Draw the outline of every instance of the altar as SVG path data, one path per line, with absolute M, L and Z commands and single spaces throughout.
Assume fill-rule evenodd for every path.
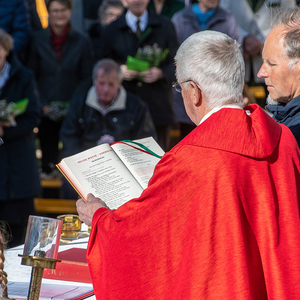
M 5 255 L 4 270 L 7 274 L 8 284 L 8 296 L 18 299 L 27 299 L 28 290 L 30 281 L 32 268 L 30 266 L 22 265 L 21 262 L 22 258 L 17 255 L 23 254 L 24 244 L 16 247 L 6 250 L 4 254 Z M 43 278 L 40 299 L 91 299 L 89 300 L 96 299 L 95 296 L 84 296 L 79 297 L 80 294 L 84 294 L 92 291 L 92 284 L 84 282 L 62 280 L 65 278 L 59 277 L 63 279 L 51 279 Z M 78 239 L 71 241 L 67 241 L 61 240 L 58 251 L 59 253 L 70 249 L 86 249 L 87 247 L 89 235 L 87 229 L 83 227 Z M 19 293 L 17 298 L 12 292 L 15 292 L 15 291 Z M 73 296 L 63 296 L 59 294 L 68 294 Z M 48 270 L 45 268 L 44 272 Z M 23 297 L 19 297 L 20 294 Z

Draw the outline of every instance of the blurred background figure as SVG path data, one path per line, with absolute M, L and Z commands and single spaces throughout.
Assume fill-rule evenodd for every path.
M 97 23 L 98 17 L 98 9 L 102 2 L 102 0 L 73 0 L 72 3 L 72 12 L 71 21 L 72 27 L 79 31 L 79 32 L 86 33 L 91 25 L 95 23 Z
M 104 28 L 119 17 L 120 17 L 124 10 L 124 6 L 120 0 L 104 0 L 100 6 L 98 10 L 98 22 L 91 25 L 88 31 L 90 37 L 93 45 L 94 57 L 95 61 L 98 61 L 101 57 L 101 44 L 104 42 L 102 38 L 103 36 L 103 32 Z
M 150 0 L 148 7 L 148 9 L 149 9 L 155 12 L 156 14 L 164 16 L 170 19 L 171 19 L 176 12 L 184 8 L 185 6 L 184 2 L 176 0 Z
M 34 197 L 40 192 L 40 184 L 38 170 L 38 164 L 36 156 L 35 140 L 33 130 L 40 123 L 40 108 L 38 100 L 38 94 L 33 73 L 21 64 L 13 51 L 13 38 L 2 29 L 0 31 L 0 99 L 6 99 L 7 103 L 17 102 L 26 98 L 28 99 L 28 104 L 25 112 L 15 118 L 15 124 L 8 122 L 0 122 L 0 136 L 5 141 L 0 147 L 0 220 L 7 222 L 8 226 L 7 231 L 11 233 L 13 238 L 9 243 L 10 247 L 22 244 L 24 242 L 25 232 L 28 216 L 35 213 L 33 202 Z
M 190 5 L 178 12 L 174 14 L 172 20 L 177 34 L 178 40 L 180 44 L 191 35 L 197 32 L 208 30 L 218 31 L 226 34 L 241 43 L 242 39 L 239 30 L 238 26 L 233 15 L 230 14 L 219 6 L 219 0 L 199 0 L 198 2 Z M 183 138 L 196 127 L 194 123 L 192 123 L 185 110 L 181 93 L 177 93 L 174 89 L 174 110 L 177 122 L 178 122 L 181 134 L 180 140 Z
M 37 82 L 41 100 L 43 117 L 39 130 L 39 139 L 42 152 L 42 172 L 41 177 L 45 179 L 50 179 L 59 174 L 55 166 L 59 161 L 59 131 L 67 111 L 70 99 L 79 94 L 86 91 L 91 85 L 92 63 L 92 52 L 90 40 L 85 36 L 73 29 L 70 23 L 72 4 L 72 0 L 47 0 L 46 5 L 49 16 L 49 24 L 48 28 L 33 32 L 26 64 L 34 71 Z
M 122 75 L 119 65 L 111 59 L 105 59 L 98 62 L 95 66 L 93 72 L 93 85 L 86 94 L 78 95 L 72 103 L 67 116 L 61 130 L 61 139 L 63 143 L 63 149 L 62 153 L 63 157 L 69 156 L 103 143 L 112 143 L 118 141 L 130 139 L 131 140 L 152 136 L 156 139 L 156 134 L 154 125 L 148 109 L 144 103 L 135 95 L 127 92 L 122 85 Z M 77 199 L 77 194 L 71 186 L 65 180 L 63 188 L 63 198 Z
M 277 12 L 278 8 L 286 9 L 289 8 L 293 8 L 297 5 L 295 0 L 250 0 L 220 0 L 220 6 L 233 14 L 239 27 L 242 38 L 242 44 L 245 63 L 246 68 L 245 81 L 250 85 L 262 83 L 263 85 L 263 80 L 258 78 L 257 74 L 262 64 L 261 53 L 263 43 L 271 28 L 271 20 L 273 15 Z
M 87 92 L 77 96 L 71 104 L 69 111 L 61 129 L 61 138 L 63 142 L 63 157 L 69 156 L 103 143 L 111 143 L 127 139 L 137 139 L 152 136 L 156 139 L 156 134 L 153 122 L 147 107 L 137 96 L 126 91 L 122 85 L 122 75 L 119 65 L 111 59 L 102 59 L 94 66 L 93 73 L 93 85 Z
M 42 29 L 42 26 L 40 18 L 37 12 L 36 1 L 37 0 L 26 0 L 26 5 L 28 18 L 29 24 L 30 27 L 33 31 Z
M 29 41 L 30 28 L 29 25 L 27 12 L 26 7 L 24 0 L 0 0 L 0 28 L 4 29 L 8 33 L 13 37 L 14 43 L 14 50 L 19 56 L 25 52 Z
M 174 56 L 178 47 L 177 37 L 171 21 L 146 9 L 150 0 L 126 0 L 127 10 L 120 17 L 105 28 L 103 35 L 102 54 L 104 58 L 111 58 L 121 65 L 122 74 L 124 79 L 122 84 L 126 90 L 138 96 L 146 103 L 150 110 L 151 115 L 154 122 L 158 138 L 158 142 L 165 151 L 169 151 L 171 125 L 174 123 L 172 85 L 175 73 Z M 163 58 L 158 60 L 158 64 L 152 65 L 145 71 L 140 72 L 135 69 L 128 69 L 127 64 L 128 56 L 136 57 L 138 49 L 145 53 L 149 50 L 149 53 L 156 53 L 161 51 L 167 53 Z M 157 48 L 157 52 L 151 51 Z

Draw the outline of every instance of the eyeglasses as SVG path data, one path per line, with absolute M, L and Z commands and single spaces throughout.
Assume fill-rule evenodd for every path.
M 191 81 L 195 83 L 198 89 L 200 90 L 200 88 L 198 86 L 193 80 L 190 79 L 179 83 L 177 82 L 175 82 L 172 86 L 177 92 L 181 93 L 182 91 L 182 89 L 181 84 Z

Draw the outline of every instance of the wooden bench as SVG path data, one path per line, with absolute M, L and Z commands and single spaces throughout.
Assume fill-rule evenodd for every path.
M 76 205 L 76 201 L 78 200 L 68 199 L 61 199 L 41 198 L 35 198 L 34 201 L 34 206 L 37 213 L 54 214 L 77 214 Z
M 171 139 L 179 139 L 181 134 L 180 129 L 171 129 L 171 134 L 170 132 Z
M 41 186 L 44 188 L 57 188 L 57 189 L 61 188 L 63 182 L 61 181 L 63 180 L 57 179 L 53 179 L 49 180 L 41 179 Z

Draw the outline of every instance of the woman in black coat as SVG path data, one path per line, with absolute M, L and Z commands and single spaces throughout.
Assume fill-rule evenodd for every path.
M 72 0 L 48 0 L 46 4 L 49 15 L 49 27 L 33 33 L 26 65 L 34 71 L 39 91 L 42 107 L 43 116 L 41 124 L 39 128 L 39 136 L 42 153 L 42 171 L 46 176 L 56 170 L 55 166 L 59 161 L 59 132 L 68 104 L 73 97 L 86 92 L 92 84 L 92 50 L 90 41 L 87 37 L 72 29 L 70 24 Z
M 1 29 L 0 32 L 0 71 L 2 76 L 0 78 L 0 100 L 5 99 L 7 103 L 16 102 L 28 98 L 28 104 L 25 112 L 17 116 L 11 121 L 15 122 L 0 121 L 0 136 L 4 142 L 0 147 L 0 220 L 7 222 L 12 234 L 12 240 L 8 246 L 14 246 L 24 243 L 23 239 L 26 227 L 28 216 L 35 213 L 33 203 L 33 199 L 40 191 L 40 184 L 38 170 L 38 164 L 36 155 L 35 139 L 33 129 L 40 123 L 40 106 L 38 100 L 38 95 L 33 73 L 22 65 L 12 51 L 13 45 L 13 41 L 10 35 Z

